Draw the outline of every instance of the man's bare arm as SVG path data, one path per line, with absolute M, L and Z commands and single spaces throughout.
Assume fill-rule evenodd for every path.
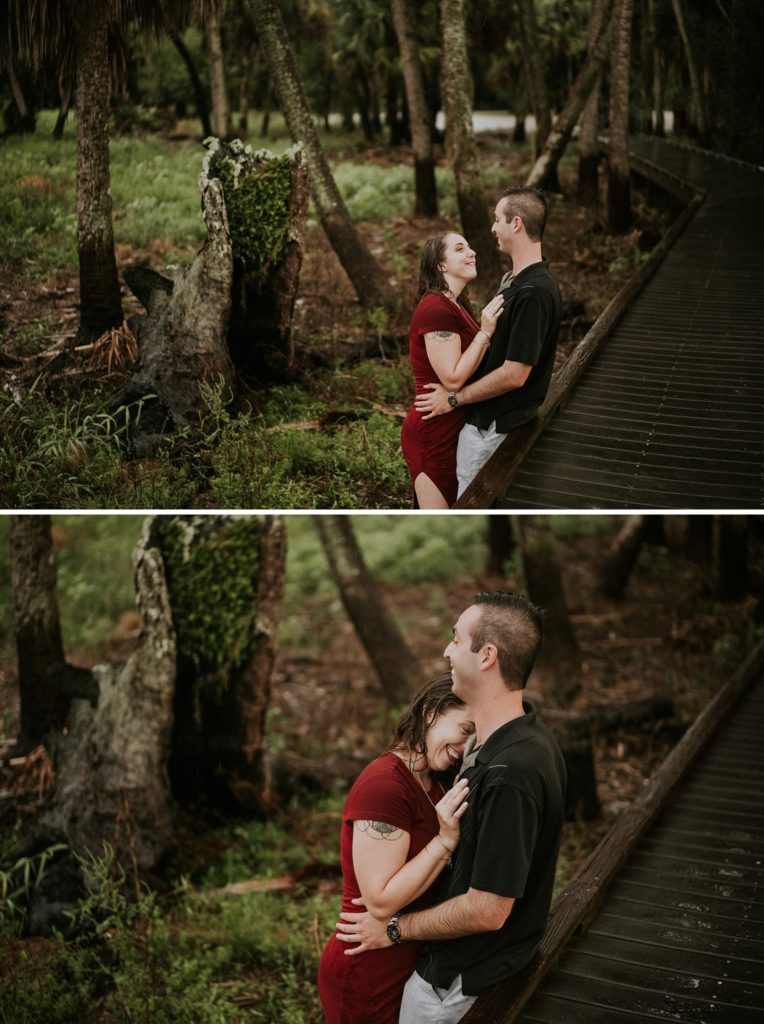
M 531 365 L 508 360 L 500 366 L 479 380 L 462 388 L 458 394 L 459 404 L 473 404 L 522 387 L 525 383 L 532 369 Z
M 498 930 L 510 915 L 515 900 L 471 888 L 467 893 L 427 910 L 408 913 L 401 916 L 399 926 L 404 941 L 449 939 L 467 935 Z M 348 956 L 358 955 L 370 949 L 383 948 L 392 944 L 386 933 L 386 925 L 365 911 L 358 913 L 342 911 L 337 927 L 337 938 L 343 942 L 357 944 L 345 951 Z
M 399 925 L 404 941 L 448 939 L 500 929 L 510 915 L 515 899 L 501 897 L 495 894 L 470 888 L 467 893 L 430 908 L 402 916 Z

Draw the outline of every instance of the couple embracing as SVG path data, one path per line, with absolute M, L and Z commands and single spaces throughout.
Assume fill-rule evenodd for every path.
M 522 595 L 495 592 L 478 594 L 457 621 L 445 653 L 452 669 L 424 685 L 398 724 L 391 746 L 364 770 L 351 788 L 343 812 L 341 839 L 343 894 L 341 919 L 323 954 L 319 969 L 319 990 L 327 1024 L 456 1024 L 484 989 L 517 973 L 531 960 L 542 938 L 550 905 L 562 829 L 566 774 L 563 760 L 555 741 L 522 694 L 542 640 L 541 612 Z
M 500 251 L 512 258 L 512 272 L 502 279 L 497 295 L 483 308 L 479 325 L 466 298 L 465 288 L 477 275 L 475 253 L 461 235 L 449 231 L 426 241 L 421 258 L 418 303 L 410 325 L 409 354 L 415 381 L 416 399 L 403 425 L 401 443 L 413 485 L 415 509 L 445 509 L 452 506 L 510 431 L 535 418 L 546 395 L 553 370 L 561 320 L 561 300 L 558 286 L 541 251 L 548 206 L 542 193 L 530 187 L 507 188 L 496 205 L 492 230 Z

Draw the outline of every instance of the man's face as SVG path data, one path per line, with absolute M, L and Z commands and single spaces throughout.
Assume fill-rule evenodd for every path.
M 494 222 L 491 229 L 492 233 L 496 239 L 500 251 L 505 254 L 510 255 L 512 250 L 512 243 L 514 238 L 513 229 L 513 225 L 516 218 L 512 218 L 508 224 L 506 218 L 506 208 L 509 201 L 509 197 L 505 197 L 500 200 L 495 209 L 494 214 Z
M 479 679 L 481 658 L 480 653 L 471 651 L 473 633 L 482 613 L 481 607 L 473 605 L 466 609 L 462 614 L 454 627 L 452 639 L 444 651 L 444 656 L 451 662 L 452 688 L 454 693 L 466 700 L 466 695 Z

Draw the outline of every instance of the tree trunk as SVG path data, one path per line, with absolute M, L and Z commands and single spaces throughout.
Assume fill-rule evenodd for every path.
M 665 98 L 665 54 L 662 48 L 656 43 L 653 55 L 653 103 L 655 114 L 654 134 L 661 138 L 665 136 L 665 118 L 664 114 Z
M 213 134 L 224 141 L 232 136 L 232 127 L 230 109 L 225 72 L 225 66 L 217 1 L 209 5 L 204 27 L 208 58 L 211 98 Z
M 545 71 L 538 33 L 534 0 L 514 0 L 514 5 L 522 48 L 526 80 L 529 99 L 536 121 L 533 158 L 536 159 L 542 150 L 552 128 L 551 107 L 547 88 Z M 555 167 L 553 183 L 550 179 L 549 188 L 559 192 Z
M 681 0 L 672 0 L 672 6 L 685 53 L 690 81 L 691 96 L 690 113 L 690 124 L 696 133 L 701 144 L 707 144 L 707 124 L 702 86 L 689 36 L 684 18 Z
M 357 231 L 336 186 L 318 136 L 317 130 L 310 112 L 294 54 L 280 11 L 273 0 L 248 0 L 261 47 L 266 57 L 284 116 L 293 140 L 304 144 L 312 192 L 319 218 L 330 242 L 364 307 L 380 306 L 391 312 L 396 308 L 396 297 L 386 277 Z
M 541 650 L 533 671 L 532 679 L 539 682 L 538 688 L 551 705 L 563 707 L 570 703 L 581 689 L 581 654 L 570 622 L 555 544 L 546 518 L 531 516 L 517 516 L 515 522 L 520 542 L 524 575 L 529 599 L 545 610 L 544 635 Z
M 134 879 L 155 867 L 172 846 L 173 808 L 167 771 L 173 720 L 176 642 L 162 561 L 150 538 L 149 519 L 133 555 L 137 605 L 141 621 L 141 635 L 134 653 L 120 670 L 104 664 L 93 669 L 99 692 L 94 706 L 87 700 L 73 701 L 66 734 L 60 733 L 53 749 L 56 781 L 51 800 L 40 821 L 38 844 L 54 838 L 65 841 L 70 849 L 69 868 L 71 872 L 71 856 L 102 855 L 104 842 L 112 846 L 117 860 Z M 62 917 L 61 894 L 48 894 L 45 888 L 35 895 L 30 914 L 33 932 L 45 932 Z
M 19 116 L 17 123 L 18 127 L 17 130 L 21 133 L 32 133 L 35 131 L 36 121 L 35 113 L 27 102 L 20 82 L 16 74 L 15 68 L 13 60 L 9 59 L 7 63 L 7 70 L 12 92 Z
M 218 808 L 262 813 L 270 807 L 270 792 L 264 757 L 265 718 L 270 701 L 277 614 L 282 593 L 286 547 L 284 524 L 280 517 L 198 516 L 155 517 L 151 534 L 163 560 L 177 641 L 177 669 L 170 776 L 174 795 L 181 801 L 204 801 Z
M 697 564 L 703 566 L 708 566 L 712 560 L 714 525 L 713 517 L 709 515 L 688 515 L 686 519 L 685 534 L 685 552 L 688 558 Z
M 543 189 L 556 173 L 556 168 L 563 154 L 585 104 L 597 80 L 608 53 L 609 37 L 609 25 L 605 23 L 603 17 L 603 26 L 601 34 L 572 85 L 569 95 L 552 128 L 543 150 L 526 180 L 526 185 Z M 605 0 L 606 6 L 610 0 Z
M 507 563 L 515 550 L 516 544 L 512 526 L 511 515 L 488 514 L 487 519 L 488 547 L 488 554 L 486 566 L 486 574 L 500 576 L 505 575 Z
M 660 516 L 640 515 L 626 517 L 620 531 L 608 550 L 599 572 L 600 588 L 606 594 L 615 598 L 622 597 L 626 589 L 631 573 L 643 544 L 659 542 L 662 537 L 662 520 Z
M 655 38 L 654 25 L 649 0 L 641 0 L 638 8 L 639 46 L 639 69 L 641 81 L 641 88 L 639 92 L 639 109 L 637 113 L 637 131 L 644 134 L 649 135 L 653 133 L 652 101 L 652 86 L 654 75 L 653 67 L 655 55 Z
M 609 145 L 607 201 L 607 221 L 608 231 L 613 234 L 625 234 L 632 225 L 630 171 L 628 151 L 629 117 L 629 83 L 631 36 L 633 0 L 615 0 L 611 62 L 611 79 L 609 121 Z
M 27 753 L 45 740 L 50 729 L 62 727 L 68 709 L 63 691 L 56 686 L 52 669 L 65 662 L 56 593 L 57 577 L 55 556 L 51 534 L 51 520 L 49 515 L 10 516 L 11 572 L 20 700 L 20 727 L 16 750 L 19 755 Z
M 600 65 L 581 115 L 580 131 L 578 148 L 579 152 L 578 169 L 577 200 L 580 204 L 590 207 L 597 205 L 599 195 L 598 174 L 600 155 L 598 139 L 599 127 L 599 103 L 602 77 Z M 604 24 L 606 0 L 593 0 L 590 17 L 587 58 L 591 58 Z
M 425 93 L 423 76 L 418 51 L 415 27 L 408 0 L 390 0 L 394 26 L 401 55 L 401 63 L 409 114 L 409 120 L 415 164 L 415 216 L 437 216 L 438 208 L 431 120 Z
M 108 330 L 122 325 L 123 315 L 114 248 L 109 163 L 109 137 L 108 126 L 110 83 L 107 30 L 109 9 L 99 0 L 70 0 L 77 68 L 76 104 L 77 126 L 77 240 L 79 260 L 80 318 L 77 341 L 81 343 L 92 342 Z
M 203 214 L 209 235 L 191 267 L 173 282 L 151 272 L 157 284 L 147 297 L 140 295 L 149 316 L 131 318 L 130 325 L 139 341 L 140 356 L 123 395 L 124 403 L 142 400 L 147 395 L 156 396 L 144 404 L 140 418 L 132 424 L 133 441 L 139 456 L 153 455 L 164 442 L 167 433 L 177 429 L 196 430 L 206 409 L 203 386 L 220 389 L 224 400 L 237 394 L 236 374 L 226 345 L 233 273 L 231 246 L 222 183 L 215 178 L 200 182 Z M 131 283 L 134 275 L 126 273 L 126 280 Z
M 64 129 L 71 103 L 72 97 L 72 88 L 70 82 L 64 81 L 63 72 L 59 80 L 59 98 L 60 96 L 59 110 L 52 134 L 56 140 L 60 140 L 63 136 Z
M 441 20 L 443 40 L 442 89 L 446 121 L 446 136 L 447 148 L 454 172 L 462 229 L 471 246 L 476 251 L 481 293 L 493 294 L 502 273 L 498 251 L 491 230 L 492 221 L 484 194 L 473 128 L 472 85 L 467 48 L 464 0 L 441 0 Z
M 245 136 L 248 130 L 249 92 L 256 52 L 256 45 L 252 43 L 243 49 L 241 60 L 242 64 L 238 103 L 238 129 L 240 136 Z
M 197 112 L 201 122 L 203 137 L 209 137 L 213 135 L 212 124 L 210 120 L 209 109 L 204 89 L 192 56 L 179 33 L 173 30 L 168 33 L 170 38 L 186 66 L 193 90 Z
M 232 305 L 227 335 L 229 352 L 237 369 L 248 382 L 268 383 L 286 380 L 293 367 L 292 322 L 303 256 L 302 237 L 309 202 L 309 185 L 302 147 L 275 158 L 269 151 L 248 152 L 235 141 L 231 146 L 213 142 L 202 178 L 219 177 L 222 182 L 233 257 Z
M 743 515 L 718 515 L 714 516 L 713 547 L 714 592 L 721 601 L 737 601 L 744 597 L 749 591 L 747 518 Z
M 314 517 L 313 521 L 325 552 L 332 576 L 339 590 L 345 610 L 353 624 L 379 678 L 389 703 L 393 705 L 407 702 L 422 683 L 424 678 L 420 667 L 390 613 L 384 605 L 373 577 L 366 566 L 355 536 L 350 517 L 323 515 Z

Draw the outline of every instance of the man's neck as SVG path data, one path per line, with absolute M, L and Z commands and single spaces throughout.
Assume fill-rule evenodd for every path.
M 497 730 L 507 723 L 524 715 L 522 700 L 522 691 L 509 691 L 499 699 L 488 702 L 481 706 L 472 705 L 470 709 L 475 725 L 476 745 L 481 745 Z
M 543 261 L 541 243 L 535 243 L 512 255 L 512 276 L 515 277 L 530 266 Z

